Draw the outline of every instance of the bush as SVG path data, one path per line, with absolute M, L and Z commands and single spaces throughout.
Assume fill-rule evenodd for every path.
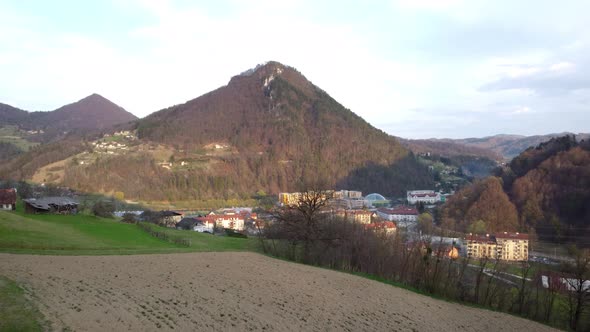
M 240 233 L 230 229 L 225 229 L 225 231 L 226 235 L 230 237 L 243 238 L 247 238 L 247 235 Z
M 114 206 L 113 202 L 107 201 L 99 201 L 94 204 L 94 205 L 92 209 L 92 213 L 96 216 L 107 218 L 113 218 L 113 214 L 115 209 Z
M 126 223 L 135 223 L 137 222 L 136 217 L 136 215 L 132 213 L 124 213 L 122 217 L 122 221 Z

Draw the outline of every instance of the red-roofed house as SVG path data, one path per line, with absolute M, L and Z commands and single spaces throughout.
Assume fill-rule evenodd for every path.
M 12 188 L 10 189 L 0 189 L 0 210 L 16 210 L 16 200 L 17 196 L 16 193 L 16 189 Z
M 379 231 L 383 231 L 387 234 L 389 234 L 394 233 L 397 229 L 396 223 L 389 221 L 384 221 L 386 222 L 382 222 L 372 223 L 364 225 L 365 229 L 370 230 Z
M 245 218 L 243 214 L 236 213 L 233 211 L 227 211 L 223 214 L 218 215 L 213 213 L 208 214 L 207 217 L 201 218 L 197 218 L 205 222 L 209 222 L 213 221 L 217 227 L 227 229 L 231 229 L 237 231 L 243 231 L 245 224 Z

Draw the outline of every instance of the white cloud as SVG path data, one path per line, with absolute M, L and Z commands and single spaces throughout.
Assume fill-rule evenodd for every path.
M 560 62 L 549 66 L 549 70 L 551 71 L 560 72 L 568 71 L 574 68 L 576 66 L 575 65 L 569 62 Z
M 553 10 L 554 6 L 538 5 L 535 15 L 522 17 L 522 9 L 531 7 L 531 2 L 509 6 L 477 1 L 445 0 L 401 0 L 378 5 L 370 3 L 352 19 L 339 17 L 340 11 L 355 11 L 337 2 L 338 10 L 319 10 L 315 1 L 258 1 L 228 0 L 214 8 L 190 1 L 156 0 L 134 0 L 124 2 L 114 1 L 115 10 L 143 17 L 135 23 L 127 25 L 114 37 L 105 37 L 97 33 L 74 33 L 79 29 L 61 29 L 23 11 L 10 10 L 0 3 L 0 71 L 4 77 L 0 84 L 0 101 L 31 110 L 50 110 L 96 91 L 139 116 L 197 97 L 227 83 L 231 77 L 264 61 L 275 60 L 294 67 L 344 105 L 373 124 L 396 124 L 379 126 L 396 135 L 409 134 L 430 125 L 432 137 L 438 130 L 460 136 L 468 127 L 501 130 L 503 122 L 478 120 L 519 114 L 522 118 L 542 114 L 547 116 L 547 129 L 559 118 L 558 110 L 586 111 L 589 98 L 588 67 L 589 38 L 583 32 L 588 25 L 582 10 L 568 6 Z M 546 22 L 554 13 L 559 22 L 548 27 Z M 555 96 L 565 91 L 567 98 Z
M 531 112 L 531 108 L 527 106 L 521 106 L 517 108 L 511 113 L 514 114 L 520 114 L 529 113 Z

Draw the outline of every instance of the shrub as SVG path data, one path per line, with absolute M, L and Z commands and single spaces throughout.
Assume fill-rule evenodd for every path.
M 94 205 L 92 209 L 92 213 L 96 216 L 107 218 L 113 218 L 114 206 L 113 202 L 107 201 L 99 201 L 94 204 Z

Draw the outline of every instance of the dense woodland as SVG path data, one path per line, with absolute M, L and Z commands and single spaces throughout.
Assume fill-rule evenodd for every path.
M 534 229 L 541 239 L 555 241 L 571 241 L 588 247 L 590 235 L 590 171 L 590 145 L 587 141 L 577 142 L 573 136 L 557 137 L 534 148 L 530 148 L 512 160 L 508 166 L 497 170 L 495 176 L 473 184 L 458 192 L 443 208 L 441 213 L 443 222 L 460 230 L 467 231 L 471 229 L 484 230 L 489 232 L 518 230 L 527 231 Z M 501 215 L 495 210 L 502 209 Z M 480 220 L 484 223 L 473 224 Z

